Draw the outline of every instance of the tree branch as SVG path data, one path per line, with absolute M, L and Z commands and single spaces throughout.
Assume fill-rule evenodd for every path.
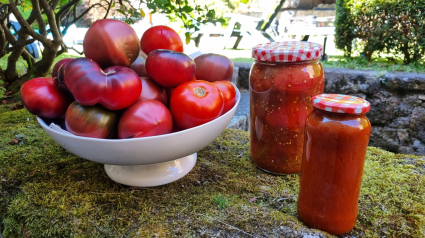
M 12 51 L 7 60 L 6 76 L 8 81 L 10 82 L 14 80 L 17 76 L 16 64 L 20 56 L 25 48 L 25 45 L 22 46 L 22 42 L 25 42 L 28 37 L 27 33 L 22 31 L 18 31 L 18 39 L 15 43 L 21 45 L 20 47 L 17 47 Z
M 54 41 L 62 41 L 61 33 L 60 32 L 58 27 L 59 27 L 56 23 L 55 19 L 54 8 L 53 8 L 48 4 L 46 0 L 40 0 L 40 4 L 44 10 L 44 11 L 47 16 L 51 31 L 52 31 Z
M 68 50 L 67 46 L 63 43 L 61 45 L 61 50 L 58 51 L 56 55 L 56 57 L 57 57 L 64 53 L 68 51 Z
M 54 0 L 51 5 L 51 7 L 53 10 L 53 12 L 56 8 L 59 2 L 59 0 Z
M 13 45 L 14 44 L 15 44 L 17 40 L 16 39 L 14 35 L 13 35 L 7 27 L 5 22 L 3 20 L 0 24 L 0 26 L 5 34 L 5 36 L 8 42 Z
M 60 10 L 55 14 L 57 15 L 61 15 L 68 9 L 69 9 L 80 1 L 81 0 L 71 0 L 73 1 L 69 1 L 66 5 L 62 6 Z
M 4 28 L 1 28 L 0 33 L 0 58 L 1 58 L 6 54 L 5 47 L 7 44 L 7 40 L 6 35 L 3 29 Z
M 29 16 L 26 20 L 28 24 L 28 25 L 32 25 L 33 24 L 36 19 L 37 21 L 37 16 L 35 12 L 31 11 L 30 15 Z
M 6 53 L 8 53 L 20 47 L 25 46 L 28 44 L 30 44 L 36 41 L 35 40 L 34 38 L 21 42 L 18 42 L 13 45 L 12 47 L 6 48 Z
M 106 19 L 109 14 L 110 10 L 112 6 L 113 0 L 109 1 L 111 2 L 105 1 L 108 3 L 108 7 L 106 11 L 106 13 L 103 19 Z
M 37 21 L 39 25 L 39 31 L 41 35 L 45 36 L 47 35 L 46 28 L 46 24 L 42 16 L 38 0 L 31 0 L 33 8 L 32 13 L 34 13 L 36 15 Z
M 93 8 L 93 7 L 98 6 L 103 6 L 99 3 L 97 3 L 93 5 L 86 9 L 80 16 L 76 17 L 74 17 L 73 21 L 72 21 L 65 27 L 64 31 L 65 31 L 73 24 L 79 20 Z
M 85 54 L 84 53 L 82 50 L 81 52 L 79 51 L 73 47 L 67 47 L 67 48 L 72 50 L 81 55 Z
M 43 45 L 47 45 L 51 44 L 50 40 L 49 40 L 45 37 L 37 33 L 32 29 L 28 23 L 23 17 L 17 8 L 14 2 L 12 1 L 11 0 L 9 6 L 11 11 L 14 15 L 16 19 L 17 19 L 22 28 L 20 30 L 25 29 L 26 32 L 34 38 L 39 41 L 43 43 Z

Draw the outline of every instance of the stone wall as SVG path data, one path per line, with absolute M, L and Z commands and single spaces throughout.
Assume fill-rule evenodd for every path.
M 370 112 L 367 115 L 372 124 L 372 133 L 369 145 L 379 147 L 392 152 L 407 154 L 425 155 L 425 74 L 399 72 L 383 74 L 377 71 L 372 71 L 325 68 L 325 93 L 337 93 L 355 95 L 364 98 L 370 102 L 372 107 Z M 235 66 L 239 67 L 239 72 L 238 85 L 243 88 L 248 88 L 248 80 L 250 64 L 244 63 L 235 63 Z

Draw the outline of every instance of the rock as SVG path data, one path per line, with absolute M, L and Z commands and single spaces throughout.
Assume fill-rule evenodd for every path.
M 409 90 L 418 91 L 425 91 L 425 74 L 416 73 L 398 72 L 396 73 L 389 73 L 384 75 L 382 81 L 385 87 L 395 90 L 402 90 L 400 91 L 406 90 L 411 91 Z
M 248 89 L 249 87 L 249 76 L 252 63 L 242 63 L 236 62 L 235 61 L 234 66 L 238 67 L 238 86 L 243 88 Z
M 374 93 L 378 89 L 380 84 L 380 80 L 375 77 L 379 73 L 376 71 L 354 70 L 341 69 L 329 68 L 324 68 L 325 78 L 325 92 L 332 92 L 344 94 L 352 94 L 350 95 L 361 93 L 365 94 L 369 94 Z

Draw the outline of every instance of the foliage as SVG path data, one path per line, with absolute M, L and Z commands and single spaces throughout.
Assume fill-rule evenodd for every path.
M 0 105 L 0 190 L 0 234 L 4 237 L 198 237 L 206 236 L 241 237 L 296 237 L 300 236 L 331 237 L 327 233 L 305 227 L 298 219 L 296 210 L 299 185 L 299 175 L 274 176 L 257 169 L 251 160 L 249 149 L 249 132 L 227 129 L 212 143 L 198 153 L 198 160 L 193 170 L 183 178 L 170 184 L 152 188 L 142 188 L 122 186 L 110 180 L 105 173 L 103 165 L 87 161 L 67 152 L 52 140 L 37 123 L 34 116 L 25 109 L 10 111 L 10 105 Z M 358 221 L 355 228 L 345 236 L 351 237 L 424 237 L 425 215 L 425 161 L 423 157 L 394 154 L 372 147 L 368 149 L 359 203 Z M 10 143 L 15 137 L 20 143 Z
M 188 0 L 147 0 L 147 7 L 152 11 L 151 13 L 153 14 L 157 12 L 166 14 L 171 21 L 175 21 L 177 19 L 181 20 L 184 28 L 186 28 L 187 32 L 185 32 L 186 39 L 186 43 L 189 43 L 191 34 L 195 32 L 200 30 L 200 26 L 209 23 L 213 23 L 214 25 L 217 23 L 226 24 L 226 19 L 222 17 L 217 17 L 215 9 L 209 9 L 207 5 L 203 6 L 197 5 L 195 1 L 193 6 L 190 5 Z
M 335 6 L 336 11 L 335 24 L 335 43 L 336 47 L 344 51 L 344 54 L 349 57 L 351 56 L 352 46 L 352 42 L 354 38 L 354 20 L 350 10 L 349 2 L 352 0 L 337 0 Z
M 336 45 L 348 55 L 352 52 L 352 40 L 355 38 L 361 39 L 362 50 L 366 59 L 370 61 L 373 53 L 376 51 L 389 53 L 394 51 L 399 56 L 403 58 L 404 63 L 407 64 L 419 61 L 424 56 L 425 50 L 425 23 L 423 19 L 425 18 L 425 2 L 417 0 L 408 0 L 404 1 L 392 0 L 343 0 L 337 1 L 336 8 L 337 12 L 336 23 Z

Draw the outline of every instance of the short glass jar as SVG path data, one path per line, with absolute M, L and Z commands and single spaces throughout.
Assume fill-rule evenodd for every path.
M 357 97 L 337 94 L 322 94 L 313 98 L 314 111 L 306 118 L 305 143 L 298 200 L 298 216 L 308 226 L 328 232 L 335 235 L 343 234 L 351 230 L 356 224 L 358 209 L 358 201 L 366 152 L 371 132 L 371 124 L 365 115 L 370 109 L 370 105 L 366 100 Z
M 252 159 L 257 166 L 265 171 L 277 174 L 285 174 L 300 173 L 304 141 L 304 130 L 306 117 L 313 109 L 311 102 L 313 96 L 323 93 L 324 87 L 324 71 L 319 59 L 322 54 L 322 46 L 314 43 L 289 41 L 287 42 L 276 42 L 258 45 L 253 48 L 253 57 L 255 61 L 251 69 L 249 82 L 250 102 L 250 138 Z

